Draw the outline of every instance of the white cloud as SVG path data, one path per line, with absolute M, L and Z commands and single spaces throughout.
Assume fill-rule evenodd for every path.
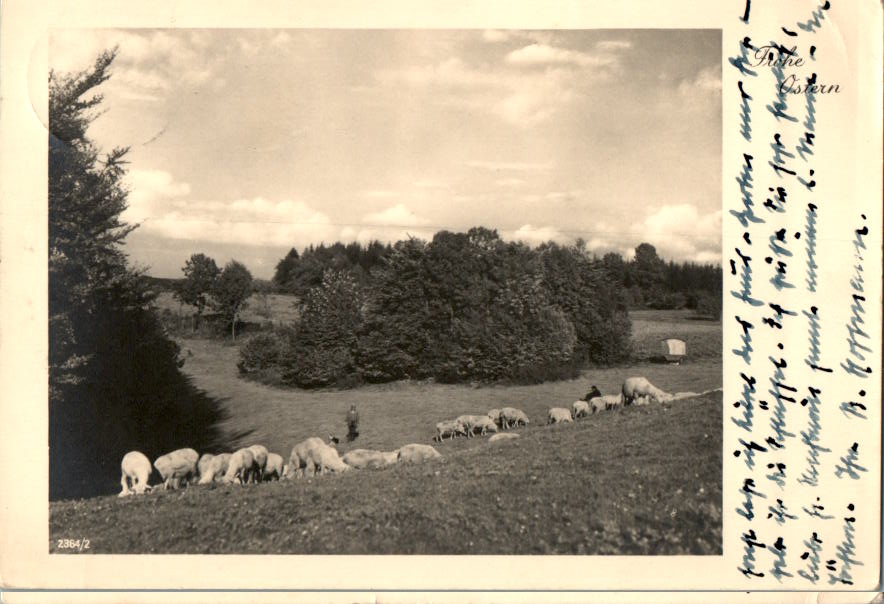
M 719 97 L 722 87 L 720 66 L 705 68 L 699 71 L 693 79 L 682 80 L 677 88 L 680 95 L 693 97 L 714 95 L 717 99 Z
M 556 228 L 551 226 L 535 227 L 530 224 L 526 224 L 514 231 L 506 231 L 502 232 L 502 238 L 514 241 L 521 241 L 527 244 L 534 246 L 550 241 L 555 241 L 561 243 L 568 243 L 572 241 L 571 237 L 562 233 Z
M 626 50 L 632 48 L 632 42 L 625 40 L 604 40 L 596 43 L 595 47 L 600 50 L 607 51 L 611 51 Z
M 715 253 L 720 255 L 721 233 L 721 218 L 722 214 L 720 210 L 703 215 L 699 213 L 696 207 L 688 204 L 665 205 L 656 212 L 646 218 L 645 225 L 649 242 L 658 247 L 658 252 L 665 257 L 673 257 L 694 260 L 701 254 Z
M 578 51 L 555 47 L 546 44 L 534 43 L 508 53 L 505 60 L 512 64 L 530 66 L 563 65 L 575 65 L 583 67 L 598 67 L 610 65 L 615 62 L 616 58 L 609 54 L 594 55 Z
M 111 99 L 116 96 L 131 100 L 157 101 L 168 97 L 173 87 L 179 84 L 199 85 L 211 80 L 216 70 L 216 61 L 214 57 L 207 58 L 203 52 L 208 42 L 207 35 L 199 32 L 103 29 L 87 30 L 60 30 L 52 31 L 50 42 L 50 67 L 60 73 L 73 73 L 90 67 L 100 52 L 118 47 L 118 54 L 110 69 L 111 77 L 102 87 L 102 91 Z
M 430 221 L 415 214 L 401 203 L 379 212 L 366 214 L 362 219 L 363 227 L 347 226 L 341 230 L 341 240 L 346 241 L 354 240 L 364 244 L 374 240 L 387 241 L 393 242 L 414 237 L 422 238 L 427 240 L 431 238 L 436 229 L 429 225 Z
M 180 240 L 194 240 L 254 246 L 273 246 L 302 245 L 337 240 L 338 230 L 327 215 L 312 208 L 302 201 L 286 200 L 274 201 L 259 197 L 229 201 L 221 200 L 194 200 L 189 198 L 192 188 L 186 183 L 176 181 L 169 172 L 158 170 L 133 170 L 128 174 L 129 206 L 123 217 L 128 222 L 141 224 L 141 230 L 146 234 Z
M 418 216 L 401 203 L 379 212 L 367 214 L 363 217 L 362 222 L 366 224 L 381 226 L 420 226 L 428 224 L 430 222 Z

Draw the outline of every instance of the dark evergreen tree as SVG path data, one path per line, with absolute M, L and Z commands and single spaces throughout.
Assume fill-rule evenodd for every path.
M 86 71 L 68 76 L 49 73 L 49 181 L 48 185 L 49 289 L 49 498 L 75 497 L 111 492 L 119 486 L 119 463 L 128 450 L 140 450 L 151 457 L 185 445 L 203 449 L 217 445 L 218 432 L 215 425 L 223 417 L 216 403 L 194 388 L 181 372 L 178 346 L 167 338 L 151 306 L 153 298 L 144 275 L 130 269 L 120 245 L 133 227 L 119 219 L 126 206 L 126 190 L 123 185 L 125 149 L 115 149 L 103 156 L 85 134 L 102 99 L 93 90 L 106 80 L 116 52 L 105 52 Z

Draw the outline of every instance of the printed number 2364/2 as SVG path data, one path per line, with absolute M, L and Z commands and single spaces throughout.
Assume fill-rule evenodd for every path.
M 57 547 L 60 549 L 76 549 L 79 551 L 87 550 L 90 546 L 90 539 L 57 539 Z

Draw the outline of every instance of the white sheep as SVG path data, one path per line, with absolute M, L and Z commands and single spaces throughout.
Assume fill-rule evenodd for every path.
M 465 434 L 462 424 L 454 420 L 450 420 L 436 423 L 436 429 L 437 433 L 434 439 L 439 442 L 443 441 L 446 437 L 453 438 L 460 434 Z
M 501 427 L 500 410 L 496 408 L 488 411 L 487 416 L 499 427 Z
M 150 460 L 142 453 L 138 451 L 131 451 L 124 456 L 121 463 L 121 480 L 122 492 L 117 496 L 122 497 L 130 495 L 134 492 L 136 494 L 142 494 L 151 490 L 151 488 L 148 484 L 149 478 L 152 471 Z
M 636 401 L 638 397 L 646 397 L 650 401 L 661 403 L 672 399 L 669 394 L 651 384 L 645 377 L 630 377 L 625 380 L 621 389 L 622 401 L 624 405 L 629 405 Z
M 471 428 L 474 433 L 477 432 L 482 435 L 484 435 L 489 432 L 497 433 L 498 429 L 497 425 L 489 416 L 473 416 L 473 421 L 471 425 Z
M 573 423 L 573 420 L 571 416 L 571 412 L 567 409 L 562 407 L 554 407 L 549 409 L 548 414 L 548 419 L 547 424 L 568 423 Z
M 280 480 L 284 472 L 284 461 L 281 455 L 274 453 L 268 453 L 265 467 L 263 473 L 262 480 L 267 481 L 274 479 Z
M 307 476 L 308 469 L 310 474 L 315 470 L 311 459 L 310 452 L 313 448 L 326 444 L 319 437 L 311 437 L 296 444 L 291 451 L 287 469 L 284 474 L 287 478 Z
M 605 398 L 602 396 L 598 396 L 589 400 L 588 403 L 590 410 L 592 414 L 598 413 L 607 410 L 607 404 Z M 618 405 L 619 403 L 619 395 L 617 395 Z
M 251 452 L 257 466 L 257 470 L 255 474 L 252 478 L 253 483 L 254 482 L 263 480 L 263 475 L 267 463 L 268 455 L 268 450 L 265 446 L 258 444 L 247 447 Z
M 232 453 L 222 453 L 220 454 L 211 456 L 207 463 L 199 467 L 200 475 L 199 484 L 208 484 L 214 481 L 219 481 L 223 479 L 228 469 Z M 203 464 L 203 458 L 200 458 L 200 464 Z
M 472 437 L 474 429 L 474 424 L 480 423 L 486 418 L 485 416 L 471 415 L 460 415 L 454 421 L 463 426 L 463 429 L 467 437 Z
M 514 440 L 519 438 L 521 436 L 517 433 L 508 432 L 510 433 L 499 433 L 491 436 L 488 442 L 491 443 L 507 440 Z
M 160 474 L 163 480 L 165 490 L 178 488 L 182 479 L 184 479 L 185 483 L 196 476 L 199 455 L 195 450 L 188 448 L 182 448 L 158 457 L 154 462 L 154 466 Z
M 499 414 L 502 429 L 509 429 L 515 426 L 526 425 L 530 423 L 527 415 L 522 411 L 518 409 L 510 407 L 505 407 L 500 410 L 500 416 Z
M 203 483 L 202 479 L 204 475 L 208 472 L 215 454 L 208 453 L 204 453 L 199 459 L 197 465 L 198 470 L 198 474 L 200 478 L 200 483 Z
M 331 472 L 345 472 L 353 469 L 341 459 L 336 449 L 328 444 L 323 443 L 323 447 L 317 447 L 311 450 L 311 458 L 314 465 L 314 473 L 318 472 L 324 474 Z
M 248 448 L 241 448 L 233 453 L 229 461 L 228 468 L 224 476 L 223 481 L 228 484 L 236 481 L 242 484 L 248 483 L 253 475 L 257 470 L 257 465 L 255 461 L 254 456 Z
M 590 406 L 588 402 L 581 400 L 577 400 L 572 405 L 572 418 L 577 419 L 589 416 L 590 414 Z
M 408 444 L 399 448 L 397 457 L 399 462 L 407 462 L 418 463 L 434 459 L 439 459 L 443 456 L 431 446 L 422 444 Z
M 378 468 L 397 463 L 398 451 L 387 452 L 365 449 L 354 449 L 346 453 L 342 456 L 342 460 L 351 467 L 359 469 L 370 468 Z
M 621 395 L 617 394 L 618 395 L 603 395 L 592 399 L 588 402 L 593 413 L 596 413 L 605 410 L 611 410 L 620 407 L 622 403 Z

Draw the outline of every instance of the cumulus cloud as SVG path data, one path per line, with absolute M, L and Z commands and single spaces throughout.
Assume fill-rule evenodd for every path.
M 597 67 L 610 65 L 616 60 L 611 54 L 601 54 L 597 55 L 561 48 L 539 43 L 534 43 L 510 52 L 505 59 L 508 63 L 519 65 L 531 66 L 566 65 L 570 64 L 585 67 Z
M 202 52 L 207 43 L 206 35 L 200 32 L 178 31 L 99 29 L 87 31 L 58 29 L 53 31 L 50 40 L 49 64 L 51 68 L 60 73 L 77 72 L 90 67 L 100 52 L 118 47 L 118 54 L 111 68 L 112 77 L 102 87 L 111 98 L 115 95 L 128 100 L 155 102 L 167 97 L 173 87 L 181 85 L 200 85 L 210 80 L 216 71 L 214 61 L 207 62 Z
M 412 237 L 416 237 L 427 240 L 431 239 L 436 229 L 431 225 L 429 220 L 417 215 L 406 206 L 401 203 L 381 211 L 367 214 L 361 219 L 361 225 L 347 226 L 340 231 L 342 241 L 349 241 L 354 240 L 363 244 L 375 240 L 394 242 Z
M 384 210 L 380 212 L 370 213 L 364 216 L 362 222 L 366 224 L 381 226 L 423 226 L 430 222 L 418 216 L 401 203 Z
M 535 227 L 530 224 L 526 224 L 514 231 L 504 231 L 500 234 L 503 238 L 513 241 L 520 241 L 532 246 L 551 241 L 562 243 L 567 243 L 572 242 L 573 238 L 560 232 L 557 228 L 550 226 Z
M 170 173 L 159 170 L 133 170 L 128 174 L 129 206 L 123 217 L 126 221 L 139 223 L 144 234 L 179 240 L 207 241 L 216 243 L 261 246 L 283 246 L 295 244 L 303 245 L 338 239 L 337 229 L 326 214 L 312 208 L 302 201 L 288 200 L 273 201 L 260 197 L 235 200 L 190 200 L 191 188 L 187 183 L 176 181 Z

